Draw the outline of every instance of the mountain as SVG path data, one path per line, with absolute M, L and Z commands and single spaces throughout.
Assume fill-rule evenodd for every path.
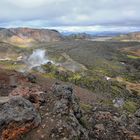
M 11 43 L 14 44 L 23 44 L 35 42 L 49 42 L 58 41 L 62 39 L 62 38 L 61 34 L 57 31 L 55 30 L 43 29 L 39 29 L 23 28 L 8 28 L 10 29 L 1 28 L 0 31 L 0 41 L 5 42 Z
M 92 35 L 85 33 L 73 33 L 71 34 L 63 34 L 65 35 L 65 39 L 72 40 L 87 40 L 92 38 Z
M 123 34 L 125 35 L 120 35 L 116 37 L 113 38 L 113 39 L 121 41 L 140 41 L 140 32 L 132 32 L 134 33 Z

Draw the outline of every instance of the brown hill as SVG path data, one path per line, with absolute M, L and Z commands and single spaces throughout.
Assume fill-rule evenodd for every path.
M 140 32 L 133 32 L 135 33 L 130 33 L 125 35 L 121 35 L 114 38 L 115 40 L 124 41 L 140 41 Z
M 44 29 L 39 29 L 23 28 L 12 28 L 6 29 L 2 28 L 0 31 L 0 41 L 13 43 L 14 44 L 23 44 L 35 42 L 47 42 L 58 41 L 62 39 L 61 35 L 58 31 L 54 30 Z

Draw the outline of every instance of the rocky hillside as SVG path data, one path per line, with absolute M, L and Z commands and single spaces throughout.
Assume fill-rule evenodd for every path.
M 11 28 L 7 29 L 1 28 L 0 31 L 0 41 L 11 43 L 18 44 L 22 44 L 36 42 L 43 42 L 58 41 L 62 39 L 61 35 L 58 31 L 54 30 L 44 29 L 39 29 L 23 28 Z
M 67 36 L 65 36 L 65 39 L 70 40 L 87 40 L 92 39 L 92 35 L 85 33 L 79 33 L 75 34 L 71 34 Z
M 125 35 L 121 35 L 117 37 L 115 37 L 112 39 L 123 41 L 140 41 L 140 32 L 133 32 L 135 33 L 130 33 Z
M 139 140 L 139 128 L 140 110 L 138 110 L 132 115 L 122 114 L 115 108 L 111 107 L 103 106 L 95 101 L 91 105 L 87 105 L 84 101 L 84 94 L 88 94 L 87 92 L 83 93 L 80 92 L 77 87 L 60 82 L 52 81 L 48 79 L 38 76 L 40 75 L 24 74 L 18 73 L 14 71 L 6 71 L 0 70 L 0 86 L 1 84 L 0 93 L 0 139 L 3 140 L 68 140 L 113 140 L 111 139 L 120 140 Z M 91 96 L 87 99 L 91 101 Z M 81 96 L 77 95 L 79 91 Z M 6 94 L 2 94 L 4 90 Z

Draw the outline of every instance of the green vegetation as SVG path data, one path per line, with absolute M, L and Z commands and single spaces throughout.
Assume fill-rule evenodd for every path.
M 0 61 L 1 68 L 2 68 L 10 70 L 20 70 L 18 69 L 24 68 L 25 65 L 23 64 L 17 63 L 13 61 L 14 62 L 8 61 Z
M 63 81 L 72 83 L 81 87 L 86 88 L 92 91 L 105 97 L 102 103 L 109 106 L 113 106 L 112 100 L 115 98 L 122 98 L 127 99 L 127 102 L 124 104 L 123 109 L 131 113 L 135 111 L 137 109 L 136 107 L 138 106 L 138 102 L 132 99 L 131 101 L 131 94 L 126 88 L 126 86 L 124 82 L 123 81 L 121 82 L 116 81 L 115 78 L 110 80 L 106 80 L 104 74 L 99 71 L 89 70 L 82 72 L 76 72 L 74 73 L 63 68 L 58 66 L 52 65 L 53 64 L 49 65 L 48 64 L 41 67 L 47 72 L 44 74 L 42 74 L 46 77 L 62 80 Z M 87 112 L 92 108 L 92 106 L 88 104 L 85 104 L 81 103 L 81 108 Z M 129 72 L 128 75 L 130 76 Z M 128 74 L 126 73 L 125 73 L 126 75 Z M 105 98 L 108 97 L 110 98 Z M 128 77 L 127 75 L 126 77 Z M 135 81 L 135 78 L 134 79 Z M 83 122 L 84 124 L 84 121 Z
M 133 59 L 139 59 L 140 57 L 138 56 L 131 55 L 127 55 L 128 58 Z
M 90 90 L 97 94 L 101 95 L 101 96 L 106 99 L 102 102 L 107 105 L 112 105 L 112 99 L 118 97 L 122 97 L 128 100 L 131 98 L 131 93 L 127 89 L 125 83 L 128 82 L 135 83 L 139 83 L 140 77 L 140 58 L 136 56 L 130 55 L 130 53 L 125 52 L 121 51 L 126 47 L 128 48 L 131 47 L 131 48 L 136 46 L 139 47 L 139 43 L 133 42 L 107 42 L 102 42 L 84 41 L 81 40 L 77 41 L 69 41 L 42 43 L 37 43 L 30 47 L 22 46 L 9 46 L 9 44 L 1 44 L 1 53 L 6 48 L 9 54 L 14 54 L 13 56 L 14 60 L 19 54 L 23 54 L 28 56 L 33 50 L 38 48 L 47 49 L 48 57 L 55 62 L 60 63 L 70 62 L 67 65 L 71 64 L 71 61 L 86 67 L 86 69 L 80 69 L 79 71 L 73 72 L 63 67 L 51 64 L 43 65 L 42 67 L 45 72 L 46 73 L 42 73 L 43 76 L 55 79 L 58 79 L 63 81 L 72 83 L 79 86 Z M 14 61 L 9 62 L 5 61 L 0 63 L 1 66 L 7 69 L 19 69 L 23 67 L 23 65 L 19 63 L 15 64 Z M 125 109 L 131 112 L 135 108 L 134 99 L 132 102 L 127 102 L 124 106 Z M 90 108 L 88 105 L 83 105 L 84 109 L 87 110 Z M 121 81 L 117 80 L 118 77 L 120 77 L 124 80 Z M 108 80 L 105 78 L 107 77 L 111 78 Z M 37 72 L 35 69 L 33 72 Z M 2 46 L 6 46 L 2 48 L 3 47 Z
M 81 102 L 80 106 L 83 110 L 87 112 L 88 112 L 89 110 L 90 112 L 93 107 L 91 105 L 82 103 Z
M 48 64 L 41 67 L 45 70 L 46 73 L 42 75 L 46 77 L 58 79 L 63 81 L 72 83 L 78 85 L 78 86 L 86 88 L 94 92 L 95 93 L 100 93 L 112 96 L 112 98 L 119 97 L 129 96 L 128 95 L 129 93 L 125 86 L 125 84 L 118 82 L 114 80 L 106 80 L 104 76 L 97 73 L 94 73 L 90 71 L 80 72 L 82 73 L 78 72 L 74 73 L 70 71 L 63 69 L 60 67 L 54 66 L 56 65 L 50 65 Z
M 134 113 L 137 109 L 137 104 L 135 102 L 131 101 L 126 101 L 124 105 L 123 104 L 123 109 L 129 112 L 130 113 Z

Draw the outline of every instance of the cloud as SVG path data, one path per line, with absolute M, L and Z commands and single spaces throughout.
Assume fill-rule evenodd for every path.
M 36 7 L 43 6 L 46 0 L 7 0 L 8 3 L 14 6 L 22 8 L 32 8 Z
M 101 26 L 97 25 L 95 26 L 69 26 L 53 27 L 48 27 L 51 29 L 55 29 L 60 31 L 61 32 L 80 32 L 78 33 L 82 32 L 95 33 L 100 32 L 98 33 L 103 32 L 121 32 L 125 33 L 132 32 L 140 31 L 140 27 L 136 27 L 124 26 Z
M 80 32 L 78 33 L 83 32 L 93 33 L 100 32 L 122 32 L 124 33 L 140 31 L 140 27 L 138 26 L 124 26 L 108 25 L 101 25 L 85 26 L 86 25 L 82 26 L 55 26 L 57 25 L 53 26 L 47 26 L 47 21 L 41 21 L 38 20 L 34 21 L 29 21 L 23 22 L 19 21 L 7 23 L 0 24 L 0 26 L 9 28 L 11 27 L 16 28 L 14 27 L 19 27 L 20 24 L 20 27 L 26 27 L 35 28 L 39 28 L 54 29 L 64 33 L 66 32 L 70 32 L 74 33 L 75 32 Z
M 140 0 L 115 0 L 117 1 L 111 0 L 74 0 L 76 1 L 68 0 L 2 0 L 4 1 L 0 1 L 0 14 L 1 12 L 0 21 L 0 25 L 3 26 L 10 26 L 8 25 L 14 26 L 18 25 L 29 26 L 31 25 L 40 27 L 45 26 L 79 26 L 85 26 L 102 25 L 113 26 L 111 25 L 118 26 L 140 26 L 140 10 L 139 6 L 140 4 Z

